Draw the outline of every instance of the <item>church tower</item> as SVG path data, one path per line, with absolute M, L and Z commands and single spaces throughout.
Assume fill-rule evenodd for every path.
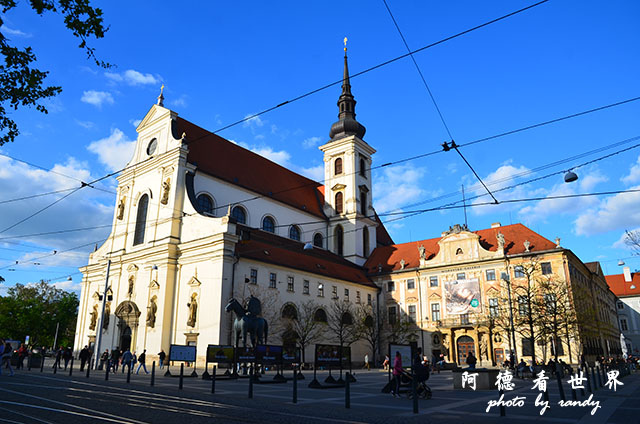
M 325 192 L 325 213 L 329 218 L 329 227 L 327 249 L 359 265 L 363 265 L 371 252 L 376 246 L 376 222 L 372 205 L 372 196 L 371 157 L 376 151 L 363 140 L 366 128 L 356 120 L 355 108 L 356 102 L 351 92 L 348 67 L 346 41 L 345 37 L 345 51 L 342 91 L 337 103 L 339 110 L 338 121 L 331 126 L 330 140 L 318 148 L 324 152 Z

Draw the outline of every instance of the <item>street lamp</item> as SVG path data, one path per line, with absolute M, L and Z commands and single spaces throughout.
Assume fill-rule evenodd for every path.
M 570 183 L 575 181 L 579 179 L 578 178 L 577 174 L 570 170 L 565 174 L 564 179 L 564 180 L 566 183 Z
M 508 291 L 509 310 L 510 316 L 511 337 L 513 349 L 513 357 L 514 359 L 512 365 L 513 367 L 517 362 L 517 350 L 515 334 L 515 330 L 513 316 L 513 309 L 511 291 L 510 278 L 508 272 L 506 272 L 501 274 L 501 279 L 506 282 Z
M 102 297 L 102 311 L 100 317 L 99 324 L 96 330 L 96 348 L 94 352 L 95 356 L 95 369 L 97 369 L 99 365 L 100 361 L 100 356 L 101 344 L 104 316 L 106 307 L 107 295 L 109 288 L 108 282 L 111 263 L 111 259 L 108 259 L 105 281 L 104 293 Z

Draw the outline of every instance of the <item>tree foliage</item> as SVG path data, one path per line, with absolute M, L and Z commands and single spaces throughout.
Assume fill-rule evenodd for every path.
M 58 345 L 72 345 L 79 301 L 75 293 L 61 290 L 42 281 L 38 283 L 25 285 L 19 284 L 13 287 L 9 288 L 6 296 L 0 296 L 0 337 L 23 341 L 28 334 L 32 345 L 53 346 L 57 323 L 59 323 Z
M 10 40 L 0 33 L 0 52 L 3 62 L 0 58 L 0 146 L 7 142 L 14 141 L 19 132 L 16 122 L 10 118 L 8 110 L 16 110 L 22 106 L 34 107 L 39 111 L 46 114 L 48 112 L 42 100 L 53 97 L 61 92 L 63 88 L 56 86 L 46 86 L 45 79 L 49 72 L 40 70 L 33 66 L 37 59 L 32 47 L 19 48 L 10 44 Z M 30 0 L 30 6 L 37 14 L 42 15 L 46 12 L 59 13 L 63 18 L 65 26 L 80 40 L 78 47 L 85 50 L 88 58 L 92 60 L 100 67 L 108 68 L 112 66 L 98 59 L 95 54 L 95 49 L 89 46 L 87 42 L 89 38 L 102 39 L 108 28 L 103 25 L 102 9 L 92 7 L 89 0 Z M 17 6 L 17 0 L 0 0 L 0 6 L 3 14 Z M 0 15 L 0 26 L 4 25 L 2 15 Z

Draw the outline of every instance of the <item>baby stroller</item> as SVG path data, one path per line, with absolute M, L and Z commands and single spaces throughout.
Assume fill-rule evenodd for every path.
M 416 370 L 415 376 L 416 380 L 416 393 L 418 398 L 427 399 L 431 399 L 432 395 L 432 389 L 425 383 L 429 378 L 429 371 L 428 367 L 422 366 Z M 413 392 L 411 388 L 412 381 L 413 377 L 411 373 L 403 372 L 403 382 L 408 382 L 410 388 L 407 392 L 407 396 L 409 399 L 413 399 Z

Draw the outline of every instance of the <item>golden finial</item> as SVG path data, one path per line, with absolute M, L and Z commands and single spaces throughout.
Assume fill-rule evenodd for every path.
M 165 87 L 163 83 L 161 86 L 161 93 L 160 93 L 162 96 L 164 88 Z
M 159 96 L 158 95 L 158 99 L 157 103 L 159 106 L 163 106 L 164 97 L 163 94 L 164 84 L 162 84 L 161 87 L 161 92 Z
M 346 53 L 347 49 L 347 42 L 348 40 L 346 36 L 344 39 L 344 45 L 345 45 L 344 50 Z

